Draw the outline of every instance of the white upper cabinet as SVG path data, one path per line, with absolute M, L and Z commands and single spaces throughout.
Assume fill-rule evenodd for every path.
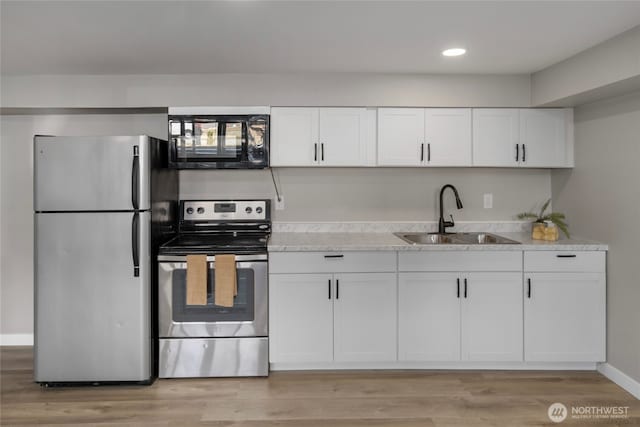
M 424 130 L 426 149 L 424 164 L 431 166 L 471 166 L 472 143 L 471 136 L 471 108 L 427 108 L 425 112 Z
M 318 108 L 271 108 L 270 153 L 270 166 L 309 166 L 318 163 L 317 150 L 319 122 Z
M 573 167 L 573 113 L 571 109 L 473 109 L 473 166 L 513 167 Z
M 491 166 L 514 167 L 519 164 L 519 110 L 515 109 L 473 109 L 473 166 Z
M 273 107 L 271 111 L 271 136 L 270 140 L 271 156 L 270 166 L 375 166 L 375 111 L 364 108 L 331 108 Z
M 378 113 L 378 165 L 385 166 L 471 166 L 471 109 L 465 108 L 379 108 Z
M 420 166 L 424 161 L 424 108 L 379 108 L 378 113 L 378 166 Z
M 520 143 L 522 148 L 521 157 L 521 165 L 531 167 L 561 167 L 567 165 L 567 131 L 566 114 L 564 109 L 520 109 Z

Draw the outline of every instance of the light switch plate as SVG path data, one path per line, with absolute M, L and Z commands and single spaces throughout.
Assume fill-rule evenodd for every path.
M 285 205 L 284 196 L 280 195 L 279 200 L 277 196 L 275 199 L 275 209 L 278 210 L 283 210 L 285 209 Z
M 493 206 L 493 194 L 491 193 L 487 193 L 485 194 L 484 195 L 484 200 L 483 204 L 485 209 L 491 209 Z

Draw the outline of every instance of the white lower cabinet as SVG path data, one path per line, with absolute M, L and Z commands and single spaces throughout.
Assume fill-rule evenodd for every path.
M 525 273 L 525 302 L 524 307 L 525 329 L 525 360 L 537 362 L 597 362 L 606 360 L 606 286 L 604 273 Z
M 606 253 L 602 251 L 524 251 L 524 306 L 525 360 L 532 362 L 600 362 L 606 360 Z
M 457 273 L 399 273 L 399 328 L 398 332 L 399 348 L 399 361 L 460 361 L 460 301 L 457 284 L 460 277 Z
M 272 253 L 269 260 L 270 276 L 269 319 L 270 361 L 274 369 L 357 368 L 504 367 L 543 369 L 552 366 L 575 367 L 581 370 L 606 359 L 606 253 L 601 251 L 486 251 L 478 251 L 334 252 Z
M 399 273 L 399 359 L 403 361 L 427 361 L 431 362 L 454 361 L 522 361 L 522 274 L 512 272 L 474 272 L 470 273 L 438 272 L 420 273 Z
M 338 274 L 270 274 L 269 320 L 270 324 L 270 363 L 286 363 L 325 364 L 333 362 L 394 362 L 397 357 L 396 343 L 397 323 L 397 290 L 395 273 L 342 273 Z
M 521 273 L 505 272 L 474 272 L 466 275 L 462 301 L 462 360 L 503 362 L 510 361 L 523 361 L 523 334 L 522 277 Z
M 334 361 L 339 362 L 369 362 L 392 361 L 396 360 L 396 334 L 397 328 L 396 277 L 394 273 L 345 273 L 334 276 L 336 291 L 334 302 Z
M 270 360 L 280 362 L 329 362 L 333 360 L 333 300 L 328 295 L 332 274 L 276 274 L 270 276 L 269 319 L 269 342 Z

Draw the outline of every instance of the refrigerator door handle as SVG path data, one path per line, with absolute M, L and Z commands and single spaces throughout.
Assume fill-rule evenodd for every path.
M 133 153 L 132 176 L 131 180 L 132 186 L 132 205 L 135 210 L 139 209 L 139 183 L 140 179 L 139 150 L 139 146 L 134 144 L 133 149 Z
M 135 212 L 132 219 L 132 255 L 134 271 L 134 277 L 139 277 L 140 272 L 139 261 L 139 213 Z

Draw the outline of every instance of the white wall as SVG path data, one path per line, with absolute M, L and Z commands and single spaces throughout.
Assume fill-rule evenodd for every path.
M 3 108 L 62 107 L 158 107 L 191 105 L 363 106 L 465 106 L 528 107 L 530 103 L 530 80 L 528 75 L 441 75 L 350 73 L 326 73 L 322 74 L 257 74 L 175 75 L 72 75 L 0 76 L 0 104 Z
M 440 188 L 449 182 L 458 188 L 465 209 L 457 210 L 451 193 L 445 195 L 445 206 L 448 214 L 452 214 L 456 220 L 467 221 L 514 220 L 517 213 L 532 208 L 550 197 L 550 172 L 546 170 L 522 169 L 456 168 L 275 168 L 274 172 L 281 192 L 285 199 L 286 210 L 272 212 L 274 221 L 438 221 L 438 197 Z M 181 175 L 180 191 L 183 198 L 218 198 L 246 197 L 275 198 L 272 180 L 269 171 L 184 171 Z M 483 193 L 493 193 L 494 208 L 483 209 Z
M 607 362 L 634 379 L 640 382 L 640 275 L 638 265 L 640 250 L 640 169 L 637 164 L 640 157 L 640 91 L 633 94 L 579 107 L 575 112 L 575 169 L 565 171 L 553 171 L 552 176 L 554 210 L 565 211 L 574 234 L 582 235 L 608 243 L 610 248 L 607 261 L 608 274 L 607 311 L 608 333 Z
M 633 88 L 640 89 L 640 25 L 613 38 L 533 74 L 532 79 L 532 106 L 546 105 L 572 106 L 629 92 Z

